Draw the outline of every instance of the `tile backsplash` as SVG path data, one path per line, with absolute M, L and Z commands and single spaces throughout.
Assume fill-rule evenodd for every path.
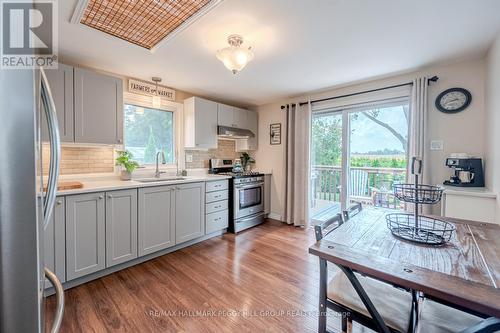
M 97 147 L 63 146 L 61 149 L 61 155 L 60 174 L 78 174 L 101 173 L 110 173 L 114 172 L 114 147 L 109 146 Z M 218 140 L 218 148 L 205 151 L 193 150 L 186 150 L 185 155 L 192 155 L 192 162 L 186 162 L 186 169 L 209 168 L 208 160 L 212 158 L 228 158 L 232 159 L 239 158 L 240 153 L 236 152 L 235 140 Z M 50 147 L 45 143 L 42 148 L 43 171 L 47 174 L 50 155 Z
M 114 147 L 88 147 L 66 146 L 61 147 L 61 155 L 60 174 L 76 174 L 99 173 L 110 173 L 114 172 Z M 42 148 L 42 153 L 43 169 L 44 173 L 48 173 L 48 169 L 50 154 L 50 148 L 48 145 L 44 144 Z
M 218 139 L 218 148 L 205 151 L 193 150 L 185 150 L 186 157 L 187 155 L 192 155 L 192 162 L 187 162 L 187 157 L 186 160 L 186 169 L 207 168 L 209 167 L 208 160 L 212 158 L 228 158 L 232 159 L 239 158 L 240 153 L 236 152 L 235 140 L 224 140 Z

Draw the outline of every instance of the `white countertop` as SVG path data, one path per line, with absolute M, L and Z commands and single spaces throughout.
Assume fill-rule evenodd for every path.
M 497 197 L 496 193 L 493 192 L 487 188 L 483 187 L 468 187 L 448 186 L 443 186 L 445 189 L 445 194 L 454 195 L 469 196 L 482 197 L 491 198 L 495 198 Z
M 67 177 L 62 177 L 60 181 L 66 181 L 70 180 L 74 181 L 78 181 L 83 184 L 83 188 L 67 190 L 61 190 L 57 192 L 57 195 L 67 195 L 76 194 L 97 192 L 118 190 L 125 189 L 139 188 L 156 186 L 180 184 L 196 182 L 212 181 L 232 178 L 228 176 L 210 175 L 201 175 L 197 176 L 190 176 L 182 177 L 185 179 L 179 180 L 148 182 L 140 182 L 135 180 L 125 181 L 121 180 L 119 176 L 83 177 L 79 178 L 78 176 Z

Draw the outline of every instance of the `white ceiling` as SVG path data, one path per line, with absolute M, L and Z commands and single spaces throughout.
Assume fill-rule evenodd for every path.
M 147 80 L 154 76 L 163 77 L 163 84 L 200 95 L 247 105 L 260 105 L 286 97 L 341 84 L 414 69 L 455 59 L 472 57 L 484 54 L 500 28 L 500 0 L 349 0 L 225 0 L 221 4 L 169 41 L 160 45 L 154 53 L 87 27 L 68 23 L 77 0 L 59 1 L 59 51 L 61 60 Z M 245 44 L 253 47 L 255 58 L 240 74 L 232 75 L 215 56 L 216 50 L 225 47 L 227 35 L 239 33 L 245 38 Z

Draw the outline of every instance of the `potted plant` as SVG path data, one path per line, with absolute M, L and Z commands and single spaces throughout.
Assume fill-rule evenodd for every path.
M 240 156 L 241 164 L 244 171 L 249 171 L 248 168 L 249 168 L 251 164 L 255 163 L 255 161 L 247 152 L 243 152 Z
M 132 178 L 132 172 L 139 167 L 139 163 L 133 160 L 132 159 L 133 155 L 130 151 L 124 150 L 126 151 L 118 151 L 118 156 L 116 159 L 116 165 L 122 167 L 120 178 L 123 180 L 131 180 Z

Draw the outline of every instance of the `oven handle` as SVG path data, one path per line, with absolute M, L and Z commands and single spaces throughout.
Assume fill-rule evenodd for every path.
M 260 217 L 264 215 L 266 215 L 266 213 L 264 212 L 260 212 L 262 213 L 259 213 L 248 218 L 240 219 L 235 220 L 235 223 L 238 223 L 250 221 L 255 219 L 256 218 Z
M 264 184 L 264 182 L 258 182 L 260 183 L 256 183 L 247 185 L 240 185 L 234 186 L 238 189 L 246 189 L 253 188 L 261 186 L 265 185 Z

